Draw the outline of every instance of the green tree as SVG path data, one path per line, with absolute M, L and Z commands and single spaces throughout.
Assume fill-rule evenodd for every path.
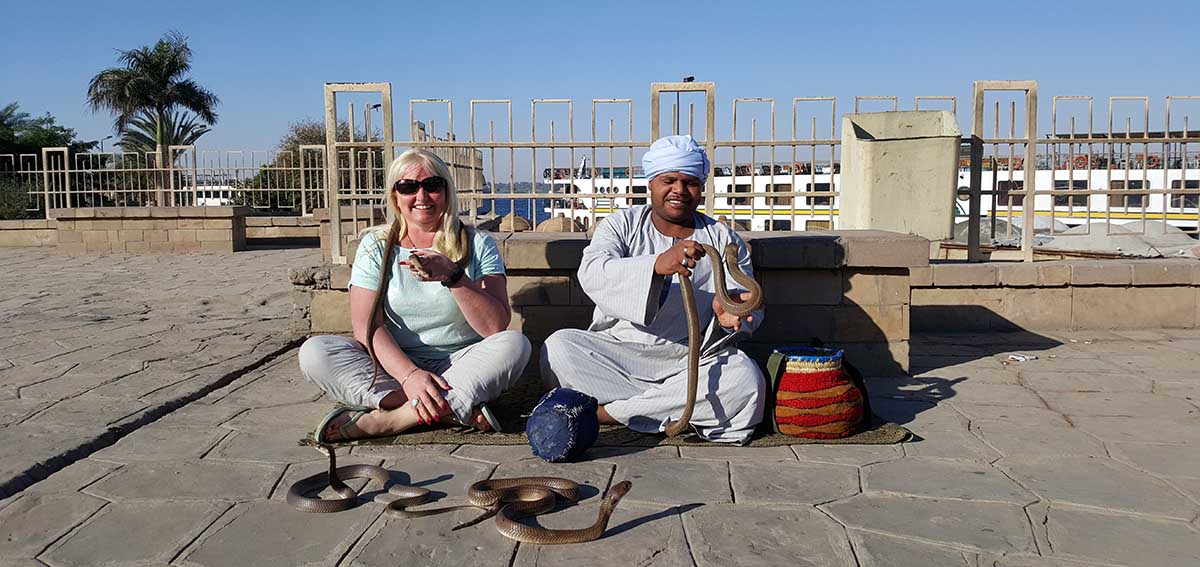
M 82 142 L 77 140 L 75 130 L 58 124 L 56 118 L 49 114 L 34 119 L 27 113 L 20 111 L 19 104 L 13 101 L 0 109 L 0 155 L 13 154 L 40 154 L 42 147 L 68 147 L 72 152 L 85 151 L 95 146 L 96 142 Z M 0 168 L 5 167 L 6 163 L 0 163 Z
M 217 117 L 215 110 L 219 103 L 218 97 L 187 76 L 191 68 L 192 51 L 187 43 L 187 38 L 177 32 L 169 32 L 153 46 L 119 52 L 119 61 L 123 66 L 104 69 L 92 78 L 88 88 L 87 101 L 93 111 L 108 110 L 115 114 L 115 127 L 123 134 L 132 123 L 148 114 L 157 118 L 152 121 L 155 128 L 154 137 L 159 164 L 164 164 L 168 139 L 164 128 L 171 119 L 169 114 L 180 108 L 191 111 L 206 125 L 215 124 Z M 159 202 L 162 204 L 161 188 Z
M 325 145 L 325 124 L 323 120 L 305 119 L 290 123 L 276 146 L 277 152 L 269 163 L 263 165 L 255 175 L 243 183 L 243 187 L 254 190 L 245 193 L 239 203 L 256 206 L 266 212 L 265 203 L 273 202 L 269 190 L 275 189 L 286 190 L 278 192 L 299 196 L 295 190 L 304 187 L 310 188 L 308 208 L 320 207 L 323 200 L 311 193 L 312 188 L 324 186 L 324 163 L 312 154 L 301 154 L 301 145 Z M 347 141 L 350 137 L 349 125 L 344 121 L 337 124 L 337 139 Z M 348 156 L 342 154 L 339 158 L 339 168 L 345 173 L 349 167 Z M 274 202 L 290 202 L 293 198 L 277 193 Z M 359 150 L 359 165 L 366 163 L 368 150 Z M 382 164 L 382 153 L 377 150 L 370 150 L 374 155 L 375 164 Z M 364 132 L 360 129 L 355 135 L 355 139 L 364 139 Z M 375 173 L 382 180 L 382 172 L 377 165 Z M 300 178 L 304 171 L 304 180 Z M 360 178 L 366 175 L 360 172 Z

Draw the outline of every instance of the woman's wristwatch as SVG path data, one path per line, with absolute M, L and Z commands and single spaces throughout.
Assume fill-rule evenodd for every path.
M 461 266 L 456 266 L 454 271 L 446 280 L 440 283 L 446 288 L 450 288 L 458 284 L 464 275 L 465 272 Z

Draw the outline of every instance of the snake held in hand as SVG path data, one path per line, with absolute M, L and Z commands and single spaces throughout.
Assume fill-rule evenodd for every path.
M 714 284 L 717 301 L 726 312 L 742 318 L 763 307 L 762 289 L 753 278 L 742 272 L 737 262 L 739 250 L 736 244 L 730 243 L 725 246 L 725 253 L 723 257 L 710 245 L 700 244 L 711 263 L 715 280 Z M 690 276 L 680 273 L 679 277 L 682 298 L 684 303 L 688 329 L 688 383 L 686 404 L 681 419 L 668 423 L 664 430 L 668 436 L 675 437 L 688 429 L 694 408 L 698 384 L 699 360 L 702 337 L 699 319 L 696 308 L 693 288 Z M 726 282 L 726 269 L 732 279 L 746 288 L 750 295 L 744 302 L 739 303 L 734 301 L 728 296 Z
M 407 507 L 425 503 L 432 499 L 432 492 L 424 488 L 399 485 L 390 486 L 388 494 L 399 497 L 388 503 L 385 514 L 393 517 L 413 518 L 466 508 L 481 508 L 486 510 L 483 515 L 457 526 L 453 530 L 470 526 L 495 515 L 495 527 L 501 535 L 521 542 L 544 545 L 591 542 L 602 536 L 618 503 L 631 487 L 629 480 L 613 484 L 601 504 L 597 521 L 588 527 L 577 529 L 552 529 L 528 526 L 519 522 L 519 518 L 537 515 L 553 510 L 559 500 L 572 504 L 580 499 L 579 485 L 571 480 L 553 477 L 521 477 L 478 481 L 470 486 L 467 496 L 468 505 L 424 510 L 411 510 Z M 297 510 L 316 513 L 328 513 L 346 510 L 357 505 L 357 492 L 345 484 L 343 479 L 366 478 L 387 485 L 391 474 L 382 467 L 366 464 L 337 467 L 334 447 L 321 445 L 329 456 L 329 471 L 307 477 L 290 485 L 286 501 Z M 331 487 L 341 498 L 325 499 L 306 496 L 325 487 Z

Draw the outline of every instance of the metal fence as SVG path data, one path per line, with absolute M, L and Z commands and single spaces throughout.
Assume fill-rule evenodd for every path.
M 743 230 L 807 230 L 839 227 L 841 118 L 836 97 L 736 98 L 729 102 L 729 121 L 718 138 L 716 84 L 709 82 L 651 83 L 647 114 L 632 98 L 596 98 L 582 102 L 587 121 L 576 121 L 577 100 L 532 98 L 527 114 L 516 115 L 512 99 L 473 99 L 467 102 L 465 127 L 459 109 L 448 99 L 409 99 L 406 137 L 394 136 L 391 86 L 387 83 L 330 83 L 325 85 L 325 144 L 303 146 L 293 151 L 202 151 L 190 146 L 168 148 L 169 157 L 159 166 L 156 154 L 104 153 L 69 154 L 65 148 L 45 148 L 40 155 L 0 156 L 0 180 L 19 185 L 27 197 L 26 208 L 44 214 L 52 208 L 121 205 L 249 205 L 264 214 L 311 214 L 314 209 L 327 209 L 335 231 L 340 230 L 343 205 L 356 217 L 361 206 L 381 207 L 383 175 L 394 156 L 412 146 L 433 150 L 452 166 L 459 193 L 460 212 L 495 229 L 518 230 L 522 222 L 496 223 L 498 217 L 521 216 L 534 226 L 550 220 L 560 230 L 586 230 L 611 211 L 647 201 L 647 183 L 640 175 L 641 153 L 662 133 L 690 133 L 707 149 L 715 167 L 704 189 L 702 210 Z M 1167 97 L 1160 113 L 1148 97 L 1112 97 L 1098 125 L 1092 97 L 1058 96 L 1051 98 L 1051 126 L 1039 130 L 1036 81 L 979 81 L 974 84 L 971 136 L 964 135 L 956 197 L 971 259 L 979 259 L 981 244 L 1019 241 L 1025 258 L 1032 259 L 1035 243 L 1067 232 L 1089 234 L 1125 223 L 1121 233 L 1143 234 L 1154 220 L 1194 235 L 1200 222 L 1200 165 L 1187 111 L 1200 107 L 1200 97 Z M 957 112 L 957 98 L 950 96 L 917 96 L 908 103 L 895 96 L 857 96 L 851 107 L 854 112 L 937 108 Z M 365 110 L 382 109 L 382 133 L 355 139 L 353 103 L 342 108 L 338 96 L 378 99 Z M 339 140 L 336 124 L 350 120 L 349 137 Z M 637 121 L 649 121 L 648 137 L 638 140 Z M 342 242 L 334 238 L 333 257 L 342 258 Z M 1096 221 L 1109 221 L 1102 230 L 1091 227 Z

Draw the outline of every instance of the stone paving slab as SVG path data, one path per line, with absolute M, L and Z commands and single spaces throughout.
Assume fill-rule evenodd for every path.
M 633 483 L 633 488 L 624 498 L 629 501 L 672 506 L 699 503 L 724 503 L 732 500 L 729 478 L 729 464 L 725 462 L 693 461 L 678 459 L 657 460 L 646 460 L 623 463 L 617 466 L 614 481 L 629 480 Z
M 1107 514 L 1066 507 L 1051 506 L 1046 514 L 1045 527 L 1053 556 L 1129 565 L 1146 565 L 1179 566 L 1200 564 L 1200 533 L 1186 523 Z M 1043 517 L 1039 513 L 1038 522 Z
M 1054 457 L 1004 458 L 996 465 L 1046 500 L 1138 514 L 1151 515 L 1191 521 L 1200 509 L 1185 499 L 1167 483 L 1127 465 L 1108 459 L 1060 456 Z
M 844 528 L 817 510 L 807 507 L 794 507 L 739 506 L 734 504 L 700 506 L 685 513 L 683 519 L 693 557 L 698 566 L 736 565 L 743 566 L 772 566 L 793 564 L 800 557 L 812 565 L 853 565 L 854 559 Z
M 927 541 L 962 546 L 978 550 L 1004 553 L 1015 552 L 1037 553 L 1030 523 L 1022 507 L 1012 504 L 976 502 L 867 494 L 862 494 L 822 506 L 833 517 L 848 527 L 884 533 Z
M 795 504 L 820 504 L 837 500 L 857 494 L 860 490 L 859 474 L 854 466 L 788 462 L 769 462 L 765 463 L 730 463 L 730 480 L 735 501 L 740 504 L 759 504 L 768 505 L 780 502 Z
M 88 566 L 138 563 L 149 564 L 166 564 L 199 533 L 229 507 L 229 504 L 208 502 L 136 502 L 112 504 L 39 557 L 52 566 Z M 137 526 L 137 530 L 131 530 L 130 526 Z
M 854 545 L 859 567 L 889 567 L 903 565 L 929 567 L 974 567 L 974 557 L 968 560 L 968 553 L 948 547 L 936 546 L 921 542 L 850 529 L 850 538 Z
M 895 461 L 871 465 L 864 467 L 863 490 L 867 492 L 880 492 L 940 499 L 955 499 L 968 501 L 999 502 L 1023 505 L 1038 501 L 1035 496 L 991 466 L 978 463 L 914 457 Z
M 85 490 L 89 493 L 110 500 L 214 500 L 243 501 L 266 498 L 283 473 L 283 466 L 249 463 L 232 463 L 203 460 L 178 461 L 137 462 L 128 465 Z
M 539 546 L 533 545 L 520 545 L 512 565 L 522 567 L 576 565 L 592 565 L 601 557 L 606 565 L 673 566 L 685 567 L 693 564 L 681 516 L 684 508 L 665 508 L 622 501 L 611 519 L 606 537 L 602 540 L 576 545 Z M 551 516 L 538 516 L 539 521 L 545 518 L 547 527 L 583 527 L 595 522 L 597 511 L 595 506 L 582 506 L 557 512 Z M 491 542 L 494 538 L 489 536 L 486 541 Z

